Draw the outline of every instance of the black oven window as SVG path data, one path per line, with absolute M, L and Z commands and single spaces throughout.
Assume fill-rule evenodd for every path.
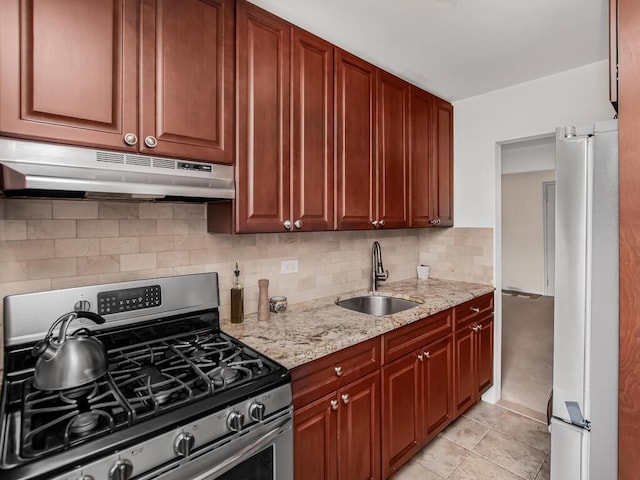
M 274 447 L 272 446 L 245 460 L 240 464 L 220 477 L 219 480 L 275 480 L 274 473 Z

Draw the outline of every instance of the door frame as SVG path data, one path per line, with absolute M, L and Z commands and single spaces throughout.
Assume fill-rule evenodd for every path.
M 554 186 L 554 199 L 555 197 L 555 181 L 551 181 L 543 182 L 542 189 L 543 187 L 543 224 L 544 246 L 544 296 L 553 296 L 553 292 L 550 291 L 548 282 L 550 273 L 548 268 L 549 262 L 549 250 L 550 248 L 548 235 L 549 221 L 547 207 L 549 187 Z M 555 234 L 553 239 L 555 242 Z M 554 223 L 555 221 L 555 214 L 554 216 Z

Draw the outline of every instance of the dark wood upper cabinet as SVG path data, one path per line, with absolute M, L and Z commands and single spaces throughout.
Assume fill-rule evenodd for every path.
M 337 164 L 337 199 L 336 212 L 338 229 L 371 229 L 376 213 L 376 130 L 377 112 L 376 89 L 378 71 L 376 67 L 344 51 L 337 50 L 335 65 L 336 144 Z
M 142 0 L 140 124 L 140 151 L 144 153 L 182 157 L 221 163 L 233 163 L 234 61 L 234 0 Z
M 292 63 L 292 119 L 291 190 L 291 218 L 294 230 L 333 230 L 335 225 L 334 204 L 334 133 L 333 98 L 334 78 L 333 74 L 334 62 L 334 49 L 331 44 L 300 29 L 293 27 Z
M 238 149 L 236 161 L 236 219 L 235 232 L 286 232 L 285 221 L 289 220 L 290 186 L 290 61 L 291 27 L 286 21 L 244 1 L 238 1 L 236 15 L 237 41 L 237 121 Z
M 453 226 L 453 108 L 451 104 L 433 96 L 432 109 L 432 126 L 431 130 L 432 146 L 432 201 L 435 225 L 440 227 Z
M 433 180 L 431 162 L 431 134 L 432 122 L 431 113 L 432 95 L 415 87 L 411 87 L 409 132 L 410 172 L 410 222 L 412 227 L 431 227 L 434 214 L 432 204 L 432 186 Z
M 391 228 L 409 227 L 409 198 L 408 191 L 409 163 L 409 140 L 408 133 L 410 84 L 386 72 L 380 71 L 378 78 L 378 119 L 377 192 L 377 215 L 378 225 Z
M 40 1 L 30 0 L 3 0 L 0 5 L 0 133 L 6 135 L 136 151 L 137 147 L 128 147 L 122 139 L 127 132 L 137 133 L 137 76 L 138 8 L 136 0 L 97 0 L 89 2 L 79 2 L 72 0 Z
M 0 114 L 0 133 L 21 137 L 226 163 L 233 162 L 234 0 L 100 0 L 80 2 L 70 0 L 34 1 L 9 0 L 0 4 L 0 97 L 3 107 Z M 136 141 L 124 142 L 127 134 Z

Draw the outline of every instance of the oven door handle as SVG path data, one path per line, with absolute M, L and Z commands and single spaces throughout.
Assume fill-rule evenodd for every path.
M 222 470 L 225 470 L 231 468 L 246 458 L 244 457 L 250 456 L 260 450 L 272 440 L 272 438 L 280 434 L 282 428 L 286 426 L 292 419 L 288 418 L 279 424 L 274 428 L 257 439 L 250 444 L 240 449 L 231 455 L 226 459 L 211 469 L 192 478 L 192 480 L 205 480 L 210 478 Z

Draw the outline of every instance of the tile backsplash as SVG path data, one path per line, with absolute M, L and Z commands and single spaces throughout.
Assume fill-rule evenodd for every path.
M 214 271 L 220 274 L 221 317 L 228 318 L 230 306 L 229 290 L 232 284 L 234 265 L 238 261 L 245 290 L 245 313 L 257 311 L 258 279 L 269 278 L 269 295 L 285 295 L 291 304 L 368 287 L 369 282 L 372 240 L 380 240 L 384 263 L 392 281 L 415 277 L 417 261 L 431 264 L 431 276 L 488 283 L 492 282 L 492 229 L 408 229 L 365 231 L 227 235 L 206 233 L 205 205 L 195 204 L 147 203 L 81 200 L 0 199 L 0 299 L 7 295 L 101 283 Z M 281 260 L 299 260 L 299 272 L 291 274 L 280 274 Z

